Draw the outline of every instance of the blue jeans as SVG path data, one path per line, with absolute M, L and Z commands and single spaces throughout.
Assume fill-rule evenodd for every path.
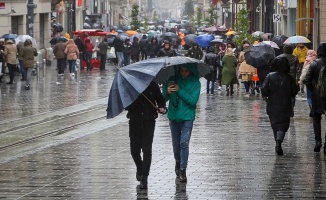
M 124 54 L 124 66 L 126 66 L 130 64 L 131 55 L 129 54 Z
M 69 65 L 69 69 L 70 73 L 74 73 L 75 72 L 76 60 L 68 60 Z
M 124 61 L 124 56 L 123 52 L 116 52 L 118 61 L 118 65 L 120 68 L 123 67 Z
M 179 123 L 175 121 L 170 120 L 169 124 L 170 126 L 171 131 L 172 141 L 174 156 L 175 160 L 181 162 L 180 169 L 186 169 L 189 155 L 189 144 L 191 136 L 193 124 L 193 121 L 183 121 Z
M 20 70 L 22 77 L 23 80 L 26 80 L 26 74 L 25 69 L 23 64 L 23 60 L 19 60 Z

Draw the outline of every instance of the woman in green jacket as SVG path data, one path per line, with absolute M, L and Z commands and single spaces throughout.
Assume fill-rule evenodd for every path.
M 181 182 L 187 182 L 186 171 L 189 153 L 189 145 L 193 124 L 195 117 L 196 107 L 199 97 L 201 85 L 199 81 L 198 71 L 195 64 L 186 64 L 181 66 L 176 66 L 177 73 L 176 76 L 171 77 L 165 85 L 163 89 L 163 95 L 168 102 L 169 100 L 169 107 L 167 117 L 168 117 L 171 131 L 173 149 L 175 161 L 176 161 L 175 170 L 177 177 L 179 177 Z

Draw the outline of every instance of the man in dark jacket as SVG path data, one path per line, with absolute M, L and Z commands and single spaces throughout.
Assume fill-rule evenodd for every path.
M 322 146 L 321 131 L 321 116 L 326 113 L 325 112 L 326 106 L 326 102 L 319 97 L 316 90 L 316 87 L 318 80 L 321 67 L 326 65 L 326 43 L 321 43 L 318 48 L 317 53 L 319 59 L 318 59 L 311 63 L 305 78 L 303 82 L 312 92 L 312 108 L 314 112 L 313 113 L 313 125 L 315 137 L 316 144 L 314 148 L 314 152 L 319 152 Z M 326 153 L 326 136 L 325 134 L 324 153 L 325 155 Z
M 202 59 L 203 55 L 203 54 L 202 50 L 201 50 L 196 42 L 194 42 L 193 41 L 192 46 L 185 55 L 185 56 L 193 58 L 200 60 Z
M 299 62 L 297 57 L 293 55 L 294 46 L 293 48 L 293 46 L 289 44 L 285 44 L 283 47 L 283 52 L 285 52 L 277 57 L 283 57 L 287 58 L 288 61 L 290 65 L 290 72 L 289 74 L 295 79 L 293 80 L 297 80 L 297 70 Z M 292 106 L 294 110 L 295 103 L 295 99 L 294 97 L 290 100 L 292 101 Z M 294 111 L 292 111 L 292 113 L 291 117 L 295 116 L 294 115 Z M 271 71 L 274 71 L 274 69 L 271 69 Z
M 134 37 L 133 40 L 131 47 L 131 58 L 133 61 L 134 62 L 138 62 L 139 60 L 140 53 L 139 40 L 137 37 Z
M 80 37 L 78 34 L 75 40 L 75 44 L 77 45 L 79 52 L 79 56 L 80 62 L 81 64 L 84 59 L 85 45 L 83 41 Z
M 147 36 L 144 34 L 142 37 L 142 38 L 139 43 L 140 50 L 141 56 L 141 60 L 147 59 L 148 47 L 148 43 Z
M 124 66 L 126 66 L 130 64 L 131 54 L 131 47 L 130 40 L 131 39 L 127 38 L 124 43 L 124 49 L 123 53 L 124 57 Z
M 170 42 L 166 40 L 165 42 L 164 40 L 163 46 L 164 47 L 160 49 L 157 55 L 157 57 L 171 57 L 176 56 L 176 54 L 175 50 L 171 48 L 171 46 Z
M 63 39 L 59 39 L 59 42 L 53 47 L 53 51 L 55 58 L 56 56 L 57 61 L 57 65 L 58 75 L 64 76 L 64 70 L 66 66 L 66 54 L 64 53 L 66 46 L 66 45 L 63 41 Z
M 116 37 L 113 42 L 113 45 L 115 49 L 118 61 L 118 65 L 120 68 L 123 67 L 124 62 L 124 58 L 123 54 L 124 50 L 124 44 L 122 40 L 118 37 Z
M 288 130 L 290 124 L 290 120 L 292 108 L 291 98 L 296 96 L 298 92 L 298 88 L 296 82 L 290 74 L 290 66 L 288 60 L 284 57 L 277 57 L 272 64 L 272 66 L 275 71 L 268 74 L 262 85 L 261 91 L 263 96 L 267 97 L 267 106 L 266 108 L 274 134 L 274 139 L 276 142 L 275 150 L 278 155 L 283 155 L 283 151 L 281 145 L 285 136 L 285 134 Z
M 155 120 L 158 116 L 158 112 L 161 113 L 166 113 L 165 100 L 160 91 L 159 87 L 156 83 L 152 82 L 148 87 L 131 105 L 125 109 L 128 110 L 127 117 L 129 120 L 129 126 L 130 148 L 131 154 L 137 168 L 136 178 L 140 183 L 140 189 L 147 189 L 147 180 L 149 173 L 151 164 L 152 154 L 152 146 L 154 134 L 155 126 Z M 143 153 L 143 160 L 141 157 L 141 150 Z M 154 105 L 158 107 L 159 108 L 155 108 Z
M 148 53 L 150 57 L 151 58 L 155 58 L 158 53 L 158 52 L 160 49 L 160 45 L 159 45 L 156 37 L 153 37 L 151 40 L 151 41 L 148 46 Z
M 106 58 L 107 51 L 108 49 L 108 45 L 107 38 L 104 38 L 102 42 L 100 42 L 98 46 L 99 50 L 98 54 L 100 55 L 100 71 L 101 71 L 105 70 Z

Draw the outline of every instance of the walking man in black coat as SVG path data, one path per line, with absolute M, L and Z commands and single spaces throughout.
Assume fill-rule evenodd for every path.
M 154 134 L 156 118 L 158 117 L 158 113 L 166 113 L 165 99 L 161 93 L 159 86 L 156 83 L 152 82 L 148 87 L 131 105 L 125 109 L 128 110 L 127 117 L 129 120 L 129 126 L 130 148 L 132 157 L 137 167 L 136 178 L 140 182 L 139 189 L 147 189 L 147 181 L 150 169 L 152 157 L 152 146 Z M 141 154 L 141 150 L 143 153 L 143 160 Z M 157 106 L 159 108 L 154 108 Z
M 263 96 L 267 97 L 267 111 L 274 134 L 274 138 L 276 142 L 275 150 L 278 155 L 283 155 L 283 151 L 281 145 L 285 136 L 285 133 L 288 131 L 290 123 L 290 119 L 292 112 L 292 105 L 291 98 L 295 97 L 298 92 L 298 88 L 296 82 L 290 74 L 290 66 L 287 58 L 283 57 L 277 57 L 272 64 L 272 68 L 276 71 L 268 74 L 262 85 L 261 91 Z

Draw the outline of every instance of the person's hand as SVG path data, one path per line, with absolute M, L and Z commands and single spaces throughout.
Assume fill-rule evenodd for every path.
M 169 86 L 167 89 L 167 94 L 169 94 L 177 92 L 179 89 L 179 85 L 177 84 L 176 84 Z
M 158 113 L 162 114 L 166 114 L 167 112 L 167 108 L 158 108 Z

